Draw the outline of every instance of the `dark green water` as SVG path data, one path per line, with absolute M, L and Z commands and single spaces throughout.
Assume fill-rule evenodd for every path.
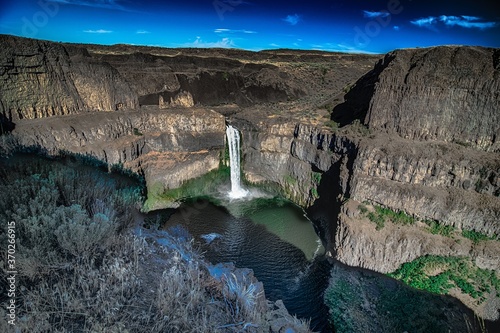
M 264 285 L 267 299 L 274 300 L 282 299 L 289 312 L 301 318 L 311 319 L 311 328 L 316 331 L 332 331 L 327 327 L 328 309 L 323 303 L 323 293 L 329 278 L 330 266 L 323 255 L 324 250 L 311 222 L 304 216 L 304 212 L 294 204 L 268 199 L 253 199 L 255 200 L 226 203 L 226 207 L 216 206 L 204 200 L 182 204 L 162 226 L 166 229 L 179 225 L 187 229 L 206 253 L 206 258 L 213 263 L 232 262 L 238 267 L 245 267 L 253 269 L 255 275 Z

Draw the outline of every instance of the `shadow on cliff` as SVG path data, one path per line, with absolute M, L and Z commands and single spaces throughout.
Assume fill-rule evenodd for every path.
M 337 123 L 339 123 L 341 127 L 352 123 L 354 120 L 359 119 L 361 123 L 365 123 L 365 118 L 369 108 L 371 99 L 374 94 L 376 85 L 380 74 L 395 57 L 393 54 L 388 54 L 383 59 L 379 60 L 373 69 L 360 78 L 352 85 L 345 88 L 344 102 L 334 107 L 331 114 L 331 119 Z
M 288 88 L 281 87 L 277 84 L 273 84 L 259 81 L 257 77 L 260 72 L 256 70 L 253 72 L 249 70 L 245 71 L 223 72 L 221 71 L 213 73 L 207 72 L 201 72 L 194 78 L 184 74 L 175 74 L 180 86 L 176 91 L 165 91 L 153 93 L 138 97 L 140 105 L 158 105 L 160 96 L 167 102 L 173 98 L 182 91 L 188 92 L 192 95 L 194 104 L 209 105 L 217 105 L 235 103 L 240 106 L 249 106 L 259 103 L 274 103 L 287 101 L 289 98 L 293 99 L 305 95 L 304 91 L 297 89 Z M 284 80 L 279 77 L 279 73 L 273 73 L 273 77 L 277 82 Z
M 341 207 L 345 199 L 350 197 L 352 179 L 353 175 L 354 162 L 357 156 L 358 150 L 355 143 L 351 142 L 346 148 L 346 152 L 339 156 L 338 160 L 332 164 L 330 168 L 322 174 L 321 180 L 317 188 L 318 196 L 319 196 L 307 210 L 308 215 L 315 226 L 317 231 L 325 246 L 330 249 L 334 249 L 335 236 L 337 232 L 338 222 L 338 217 L 341 211 Z M 314 170 L 312 171 L 320 172 L 320 170 Z M 334 148 L 330 147 L 331 151 Z
M 341 163 L 340 161 L 333 164 L 329 170 L 323 173 L 321 180 L 317 188 L 319 198 L 315 200 L 314 204 L 307 209 L 307 214 L 313 223 L 317 232 L 318 233 L 326 248 L 335 248 L 331 245 L 333 241 L 334 243 L 337 226 L 337 219 L 340 212 L 341 202 L 340 198 L 342 191 L 340 175 L 340 169 Z
M 7 118 L 5 115 L 0 113 L 0 135 L 7 134 L 11 132 L 15 129 L 15 123 L 12 122 L 11 119 Z
M 330 297 L 327 301 L 331 305 L 332 316 L 338 320 L 338 327 L 347 322 L 353 332 L 389 332 L 394 331 L 405 332 L 467 332 L 471 333 L 490 332 L 499 332 L 491 322 L 483 322 L 468 308 L 453 296 L 435 294 L 412 288 L 399 281 L 380 273 L 361 268 L 350 267 L 335 260 L 332 266 L 331 282 L 328 293 L 337 297 Z M 366 304 L 372 305 L 371 310 Z

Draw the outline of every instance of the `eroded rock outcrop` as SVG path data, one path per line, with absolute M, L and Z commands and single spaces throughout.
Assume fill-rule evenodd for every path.
M 376 225 L 367 218 L 362 216 L 358 209 L 359 202 L 353 200 L 342 207 L 339 217 L 335 243 L 335 255 L 338 260 L 351 266 L 362 267 L 384 273 L 391 273 L 400 267 L 400 263 L 410 262 L 422 256 L 427 255 L 470 257 L 480 269 L 500 270 L 500 252 L 496 248 L 499 242 L 492 240 L 476 244 L 468 239 L 458 239 L 430 233 L 425 228 L 418 224 L 404 227 L 389 222 L 381 230 L 376 230 Z
M 14 135 L 22 146 L 37 146 L 53 156 L 63 151 L 91 156 L 110 165 L 120 164 L 127 168 L 144 174 L 148 191 L 161 193 L 165 190 L 178 187 L 186 180 L 200 176 L 219 166 L 220 152 L 224 148 L 225 125 L 224 117 L 215 112 L 202 109 L 171 109 L 167 111 L 152 108 L 148 110 L 105 113 L 101 112 L 93 113 L 91 118 L 88 114 L 18 121 Z
M 0 94 L 1 98 L 0 113 L 12 121 L 19 119 L 31 119 L 59 115 L 73 114 L 89 111 L 114 111 L 120 103 L 126 108 L 138 108 L 138 98 L 115 68 L 106 63 L 94 61 L 86 50 L 51 42 L 0 35 L 0 56 L 1 60 L 0 73 Z
M 306 207 L 312 204 L 316 198 L 315 189 L 320 181 L 314 175 L 319 175 L 321 171 L 325 171 L 329 169 L 334 158 L 333 153 L 327 150 L 321 150 L 302 137 L 303 126 L 284 119 L 251 123 L 243 112 L 231 120 L 240 130 L 242 134 L 242 149 L 244 162 L 243 171 L 247 180 L 253 183 L 271 183 L 278 184 L 288 198 L 301 205 Z
M 487 151 L 499 152 L 500 120 L 500 51 L 496 49 L 477 47 L 446 46 L 426 49 L 415 49 L 399 50 L 389 53 L 375 67 L 372 74 L 376 74 L 376 82 L 371 79 L 358 81 L 358 85 L 373 84 L 373 91 L 367 111 L 365 122 L 369 127 L 394 132 L 404 138 L 428 141 L 435 140 L 459 143 Z

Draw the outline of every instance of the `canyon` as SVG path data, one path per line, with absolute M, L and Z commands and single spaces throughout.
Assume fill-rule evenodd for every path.
M 35 148 L 51 155 L 66 153 L 88 156 L 144 175 L 148 192 L 148 211 L 177 204 L 150 199 L 219 167 L 224 154 L 226 123 L 238 128 L 241 134 L 242 171 L 247 184 L 278 189 L 281 194 L 303 207 L 320 230 L 329 255 L 342 263 L 383 273 L 393 272 L 404 264 L 426 255 L 468 256 L 478 268 L 500 271 L 500 126 L 500 49 L 476 47 L 444 46 L 434 48 L 397 50 L 384 55 L 343 54 L 314 51 L 275 50 L 256 52 L 227 49 L 169 49 L 123 45 L 106 46 L 56 43 L 1 35 L 0 40 L 0 109 L 2 130 L 15 145 Z M 388 222 L 380 229 L 364 214 L 362 206 L 371 211 L 382 207 L 411 216 L 416 223 L 404 225 Z M 456 296 L 485 319 L 499 319 L 500 300 L 493 289 L 485 302 L 478 304 L 458 292 Z M 454 237 L 429 233 L 426 220 L 457 230 Z M 463 230 L 484 234 L 490 239 L 475 242 L 460 235 Z

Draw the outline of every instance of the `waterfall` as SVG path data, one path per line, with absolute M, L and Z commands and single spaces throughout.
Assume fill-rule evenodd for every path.
M 226 129 L 226 133 L 229 150 L 230 160 L 230 170 L 231 186 L 231 190 L 228 194 L 231 199 L 235 199 L 244 197 L 249 193 L 241 187 L 240 170 L 240 138 L 238 130 L 230 125 L 228 125 Z

